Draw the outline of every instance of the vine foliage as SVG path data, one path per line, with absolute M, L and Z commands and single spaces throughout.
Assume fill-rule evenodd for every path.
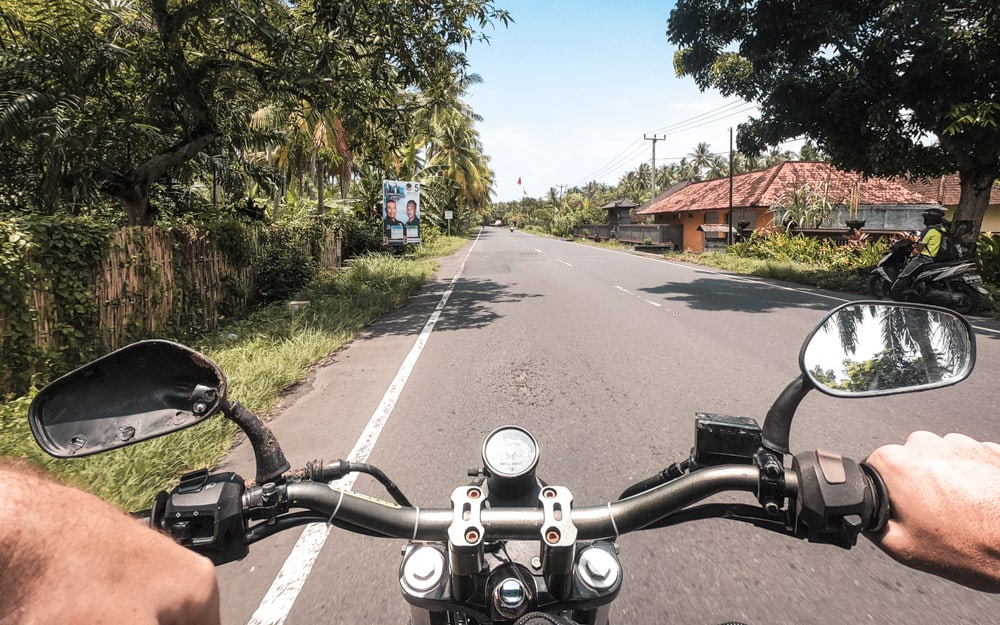
M 247 224 L 236 220 L 170 228 L 140 227 L 117 229 L 90 217 L 54 216 L 22 216 L 0 219 L 0 343 L 0 394 L 21 394 L 100 355 L 134 340 L 155 337 L 181 339 L 214 327 L 223 319 L 240 317 L 261 304 L 290 297 L 322 268 L 332 268 L 330 259 L 340 257 L 327 248 L 341 244 L 326 223 L 306 218 L 274 224 Z

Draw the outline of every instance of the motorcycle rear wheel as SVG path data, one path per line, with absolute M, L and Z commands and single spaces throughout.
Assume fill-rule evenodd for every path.
M 889 293 L 891 286 L 880 274 L 874 274 L 870 277 L 869 284 L 869 292 L 875 297 L 879 299 L 889 299 Z
M 962 315 L 975 313 L 979 308 L 981 301 L 981 296 L 978 290 L 973 286 L 966 283 L 959 283 L 955 285 L 955 293 L 961 296 L 958 302 L 949 307 Z

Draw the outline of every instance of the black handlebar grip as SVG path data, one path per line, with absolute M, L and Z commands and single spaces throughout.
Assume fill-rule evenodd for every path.
M 891 506 L 888 491 L 884 481 L 882 477 L 876 469 L 866 462 L 861 462 L 859 465 L 870 483 L 874 502 L 874 509 L 867 531 L 874 533 L 880 533 L 885 527 L 891 516 Z

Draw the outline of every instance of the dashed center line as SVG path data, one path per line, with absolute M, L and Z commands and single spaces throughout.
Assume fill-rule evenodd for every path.
M 635 297 L 640 300 L 652 306 L 659 308 L 663 307 L 662 303 L 650 300 L 643 297 L 635 294 L 622 286 L 614 285 L 614 288 L 628 295 Z
M 573 265 L 561 259 L 557 259 L 558 261 L 568 267 L 573 267 Z

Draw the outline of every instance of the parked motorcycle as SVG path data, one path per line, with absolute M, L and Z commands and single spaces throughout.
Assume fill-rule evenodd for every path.
M 984 288 L 982 279 L 976 271 L 975 262 L 956 260 L 928 264 L 918 270 L 914 276 L 909 291 L 905 296 L 907 300 L 948 307 L 962 314 L 971 314 L 978 310 L 983 295 L 988 295 L 988 291 Z M 890 288 L 910 259 L 915 242 L 911 239 L 906 238 L 893 243 L 871 274 L 869 281 L 869 290 L 873 296 L 888 300 Z
M 792 537 L 851 548 L 862 531 L 879 532 L 890 515 L 886 488 L 874 468 L 831 452 L 805 451 L 789 458 L 789 432 L 799 403 L 813 388 L 836 397 L 871 397 L 945 387 L 969 377 L 975 362 L 974 336 L 967 320 L 953 312 L 925 305 L 859 302 L 842 305 L 827 314 L 803 344 L 799 359 L 801 374 L 785 388 L 768 411 L 762 427 L 753 418 L 697 413 L 692 455 L 625 489 L 617 501 L 588 506 L 578 505 L 569 487 L 547 484 L 535 475 L 540 462 L 540 449 L 532 433 L 515 425 L 501 426 L 487 436 L 481 447 L 483 469 L 451 493 L 451 509 L 416 508 L 387 476 L 369 464 L 315 461 L 293 471 L 271 431 L 250 411 L 227 398 L 227 380 L 216 364 L 188 347 L 165 341 L 143 341 L 109 354 L 51 383 L 36 396 L 29 411 L 32 432 L 43 449 L 56 457 L 77 457 L 98 453 L 180 430 L 219 413 L 237 423 L 251 441 L 256 461 L 255 481 L 247 483 L 235 473 L 203 470 L 187 474 L 170 493 L 161 492 L 144 518 L 184 545 L 221 563 L 246 557 L 250 545 L 276 533 L 308 523 L 325 523 L 366 536 L 407 540 L 399 570 L 399 583 L 415 624 L 551 623 L 604 624 L 624 578 L 617 540 L 624 534 L 710 518 L 728 518 Z M 337 488 L 333 481 L 355 471 L 369 474 L 385 486 L 393 503 Z M 752 503 L 699 503 L 708 496 L 728 492 L 745 492 Z

